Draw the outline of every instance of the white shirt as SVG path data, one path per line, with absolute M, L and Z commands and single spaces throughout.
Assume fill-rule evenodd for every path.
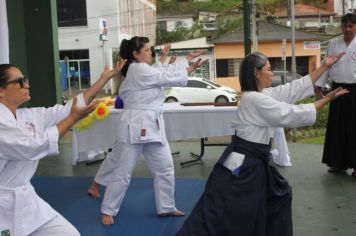
M 118 141 L 123 142 L 137 143 L 158 142 L 165 144 L 166 140 L 162 113 L 164 97 L 164 87 L 181 86 L 186 86 L 188 79 L 188 73 L 186 69 L 189 66 L 187 60 L 182 60 L 174 65 L 166 67 L 159 65 L 157 67 L 148 65 L 147 63 L 131 63 L 128 70 L 126 77 L 120 85 L 119 94 L 122 98 L 124 103 L 124 109 L 120 117 L 120 121 L 117 129 L 118 137 Z
M 319 87 L 324 87 L 328 79 L 334 82 L 339 83 L 345 83 L 349 84 L 356 83 L 356 36 L 347 48 L 343 38 L 344 37 L 335 38 L 330 41 L 327 52 L 327 55 L 335 55 L 342 52 L 345 52 L 345 55 L 335 64 L 327 71 L 323 74 L 319 80 L 314 84 Z
M 53 155 L 58 154 L 58 145 L 59 133 L 56 124 L 65 118 L 69 114 L 72 102 L 70 101 L 65 106 L 59 105 L 49 108 L 29 108 L 17 109 L 15 118 L 11 111 L 4 105 L 0 102 L 0 189 L 0 232 L 5 229 L 9 229 L 13 231 L 12 225 L 13 221 L 13 215 L 21 216 L 22 224 L 16 229 L 22 231 L 21 235 L 25 235 L 29 234 L 54 217 L 57 213 L 35 193 L 30 181 L 36 170 L 39 160 L 49 155 Z M 85 104 L 82 94 L 78 98 L 78 107 Z M 19 209 L 19 213 L 14 211 L 16 204 L 20 204 L 24 207 Z M 20 198 L 15 197 L 15 190 L 19 194 Z M 19 202 L 19 198 L 24 199 Z
M 302 78 L 280 86 L 267 88 L 260 92 L 246 92 L 242 95 L 236 117 L 232 121 L 232 125 L 235 130 L 237 136 L 248 141 L 265 144 L 269 143 L 271 134 L 273 131 L 274 127 L 297 127 L 309 125 L 314 123 L 316 119 L 316 110 L 314 104 L 307 104 L 293 105 L 293 103 L 306 97 L 314 95 L 313 84 L 309 75 Z

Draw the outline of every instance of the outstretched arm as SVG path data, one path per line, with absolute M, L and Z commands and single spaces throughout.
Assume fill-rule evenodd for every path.
M 161 55 L 159 59 L 159 61 L 163 64 L 165 61 L 169 53 L 171 46 L 168 42 L 167 45 L 166 43 L 162 49 L 161 47 Z
M 344 89 L 341 87 L 338 88 L 330 92 L 324 97 L 314 102 L 314 103 L 316 110 L 320 110 L 323 106 L 340 96 L 346 94 L 350 92 L 346 89 Z
M 315 83 L 322 75 L 325 72 L 329 69 L 336 63 L 340 60 L 340 58 L 346 53 L 344 52 L 343 52 L 333 56 L 327 56 L 321 66 L 311 73 L 310 76 L 312 80 L 313 83 Z
M 56 125 L 58 129 L 59 135 L 59 137 L 61 137 L 79 120 L 85 117 L 91 113 L 95 108 L 98 104 L 98 101 L 94 101 L 90 102 L 90 104 L 84 107 L 78 107 L 77 104 L 77 96 L 73 98 L 72 106 L 70 112 L 70 114 Z
M 126 59 L 119 59 L 117 62 L 115 67 L 111 70 L 109 70 L 108 66 L 105 66 L 105 68 L 100 77 L 92 86 L 83 92 L 83 96 L 86 104 L 89 104 L 90 102 L 96 95 L 112 77 L 119 73 L 126 62 Z

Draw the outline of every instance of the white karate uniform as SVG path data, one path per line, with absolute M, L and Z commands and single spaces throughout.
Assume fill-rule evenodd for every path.
M 49 108 L 29 108 L 17 109 L 15 118 L 11 111 L 4 105 L 0 102 L 0 201 L 0 232 L 8 230 L 11 235 L 19 236 L 26 235 L 37 235 L 37 231 L 44 233 L 57 231 L 59 235 L 79 235 L 78 231 L 43 200 L 37 195 L 30 181 L 36 170 L 39 160 L 49 155 L 53 155 L 58 154 L 58 145 L 59 133 L 56 124 L 66 117 L 70 111 L 72 102 L 68 102 L 66 106 L 59 105 Z M 78 105 L 85 105 L 83 96 L 78 96 Z M 54 233 L 46 235 L 56 235 Z
M 297 101 L 314 94 L 313 84 L 309 75 L 302 78 L 283 85 L 263 89 L 261 93 L 252 91 L 250 92 L 244 92 L 241 98 L 239 108 L 236 115 L 231 122 L 236 131 L 236 136 L 251 142 L 265 144 L 269 144 L 270 140 L 270 135 L 275 127 L 297 127 L 309 125 L 314 123 L 316 119 L 316 110 L 314 104 L 306 104 L 292 105 Z
M 344 37 L 338 37 L 340 38 L 335 38 L 330 41 L 327 52 L 327 55 L 335 55 L 342 52 L 345 52 L 345 55 L 341 59 L 322 75 L 318 81 L 316 81 L 315 86 L 324 87 L 329 78 L 332 82 L 341 83 L 351 84 L 356 83 L 356 36 L 347 48 L 343 38 Z
M 189 66 L 187 60 L 182 60 L 173 66 L 165 67 L 159 64 L 156 68 L 145 63 L 134 63 L 130 64 L 127 74 L 120 87 L 119 93 L 124 102 L 124 108 L 120 118 L 119 126 L 113 128 L 117 129 L 117 137 L 116 142 L 112 150 L 104 161 L 99 169 L 95 179 L 96 182 L 107 186 L 101 209 L 102 213 L 114 216 L 118 213 L 121 204 L 130 182 L 131 176 L 137 162 L 142 154 L 145 158 L 147 164 L 154 178 L 154 189 L 155 193 L 156 207 L 158 214 L 172 212 L 176 210 L 174 197 L 174 167 L 170 149 L 166 138 L 162 113 L 164 97 L 163 87 L 180 86 L 185 86 L 188 79 L 188 74 L 185 68 Z

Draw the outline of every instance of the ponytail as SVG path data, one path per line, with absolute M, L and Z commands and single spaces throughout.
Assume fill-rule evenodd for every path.
M 139 52 L 145 45 L 145 44 L 149 43 L 149 39 L 146 37 L 142 37 L 134 36 L 136 37 L 132 37 L 130 40 L 124 39 L 122 41 L 120 47 L 120 52 L 119 54 L 122 59 L 126 59 L 127 61 L 126 63 L 121 70 L 122 75 L 126 77 L 129 65 L 134 61 L 133 51 Z

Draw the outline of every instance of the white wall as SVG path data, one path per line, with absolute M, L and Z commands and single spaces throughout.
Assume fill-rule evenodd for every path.
M 108 27 L 108 36 L 109 40 L 105 42 L 105 48 L 118 47 L 120 38 L 118 32 L 118 26 L 119 22 L 117 12 L 117 0 L 104 0 L 100 1 L 92 0 L 87 0 L 87 11 L 88 25 L 81 27 L 63 27 L 59 28 L 59 50 L 70 50 L 89 49 L 91 79 L 91 83 L 94 83 L 99 77 L 105 65 L 103 51 L 103 42 L 99 40 L 99 18 L 103 18 L 107 19 Z
M 348 13 L 351 8 L 352 10 L 352 1 L 350 0 L 334 0 L 334 12 L 338 13 L 336 14 L 342 16 L 343 14 L 343 2 L 345 2 L 344 8 L 344 12 L 347 13 Z M 354 0 L 354 10 L 356 5 L 356 0 Z
M 7 63 L 9 63 L 9 44 L 7 19 L 6 2 L 5 0 L 0 0 L 0 64 Z
M 156 17 L 155 13 L 156 9 L 154 4 L 149 1 L 143 0 L 86 0 L 87 10 L 88 25 L 83 27 L 63 27 L 59 28 L 59 50 L 83 50 L 88 49 L 89 53 L 91 80 L 91 85 L 98 79 L 106 64 L 110 65 L 111 61 L 111 55 L 112 49 L 119 48 L 122 39 L 128 39 L 135 35 L 148 36 L 153 42 L 155 38 Z M 108 41 L 103 42 L 99 40 L 99 18 L 106 18 L 108 26 Z M 103 51 L 107 52 L 105 57 Z M 120 25 L 120 19 L 123 21 Z M 116 91 L 112 91 L 114 94 Z

